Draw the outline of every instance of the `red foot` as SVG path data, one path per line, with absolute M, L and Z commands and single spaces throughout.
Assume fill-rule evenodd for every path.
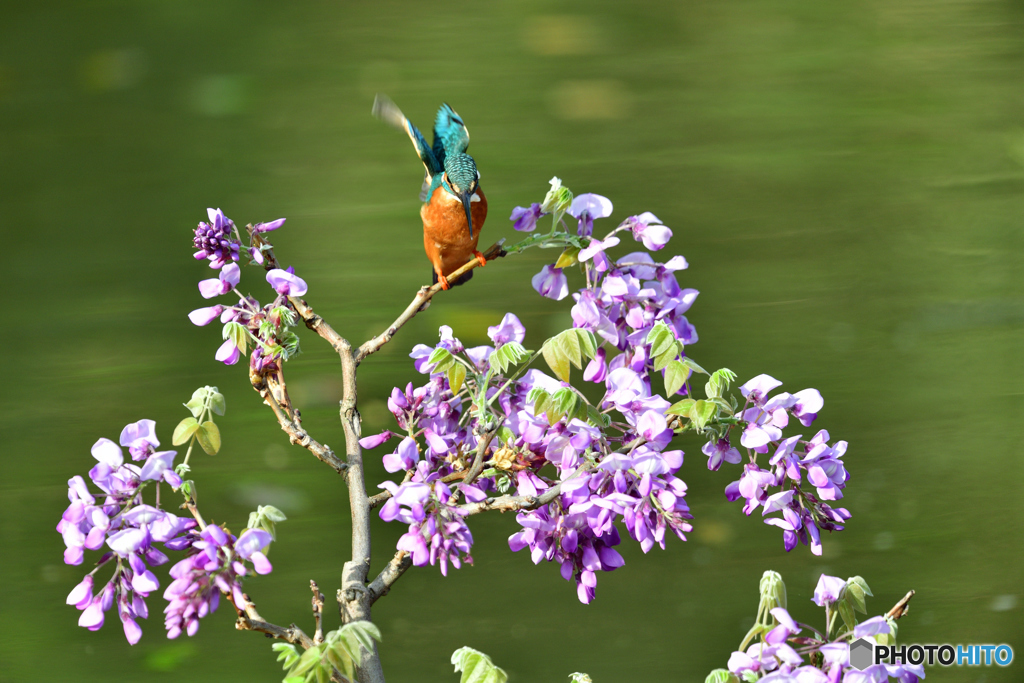
M 486 266 L 487 261 L 485 257 L 478 251 L 473 251 L 474 254 L 479 262 L 481 267 Z
M 447 279 L 444 275 L 440 274 L 438 276 L 438 280 L 442 287 L 442 290 L 446 290 L 451 289 Z

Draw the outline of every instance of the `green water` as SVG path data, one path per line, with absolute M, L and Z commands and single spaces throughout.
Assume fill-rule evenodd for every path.
M 782 552 L 781 534 L 725 502 L 721 491 L 738 470 L 709 473 L 696 441 L 683 442 L 696 528 L 690 540 L 646 555 L 625 543 L 626 567 L 600 577 L 596 602 L 584 607 L 556 569 L 507 550 L 514 519 L 497 516 L 473 520 L 476 565 L 441 579 L 436 567 L 411 571 L 375 608 L 389 681 L 454 681 L 449 654 L 463 644 L 488 652 L 516 681 L 561 682 L 573 671 L 588 671 L 596 681 L 698 681 L 726 660 L 752 621 L 758 577 L 769 567 L 784 573 L 796 618 L 821 621 L 809 599 L 819 573 L 865 576 L 877 596 L 868 605 L 880 614 L 911 588 L 918 592 L 899 632 L 904 642 L 1009 643 L 1022 653 L 1022 345 L 1024 341 L 1024 89 L 1024 5 L 1018 2 L 658 2 L 509 2 L 484 4 L 151 1 L 7 4 L 0 12 L 0 209 L 8 305 L 2 411 L 0 681 L 278 681 L 281 677 L 264 637 L 234 631 L 228 607 L 205 619 L 196 638 L 165 641 L 157 594 L 140 644 L 129 649 L 113 614 L 98 634 L 80 629 L 64 597 L 83 572 L 61 562 L 63 543 L 53 528 L 66 504 L 65 480 L 89 468 L 91 443 L 140 418 L 154 418 L 166 443 L 194 387 L 214 383 L 228 396 L 221 455 L 197 460 L 196 476 L 205 515 L 238 529 L 256 503 L 275 502 L 290 515 L 271 554 L 275 571 L 246 585 L 267 620 L 310 628 L 308 580 L 333 594 L 348 547 L 346 491 L 336 476 L 285 439 L 238 369 L 213 362 L 219 332 L 190 325 L 184 315 L 202 304 L 194 283 L 211 272 L 191 259 L 190 230 L 215 205 L 241 224 L 287 216 L 288 224 L 273 237 L 280 257 L 309 281 L 311 305 L 356 342 L 384 328 L 429 276 L 417 215 L 421 170 L 406 139 L 369 116 L 373 94 L 383 90 L 425 128 L 442 100 L 465 117 L 491 209 L 482 242 L 513 236 L 507 217 L 513 207 L 540 200 L 553 174 L 575 191 L 604 193 L 615 203 L 614 219 L 650 209 L 676 232 L 669 249 L 692 263 L 680 281 L 703 292 L 690 314 L 702 340 L 689 351 L 706 367 L 730 366 L 744 379 L 767 371 L 793 390 L 816 386 L 827 399 L 817 425 L 848 441 L 850 528 L 826 539 L 824 557 Z M 535 252 L 494 264 L 437 301 L 361 369 L 366 432 L 391 424 L 383 403 L 392 385 L 416 379 L 405 353 L 446 322 L 469 344 L 511 309 L 525 321 L 531 348 L 566 321 L 568 306 L 539 299 L 528 281 L 551 254 Z M 315 336 L 304 335 L 304 354 L 287 371 L 307 428 L 340 449 L 338 360 Z M 929 681 L 1019 681 L 1017 663 L 1011 668 L 931 670 Z M 402 528 L 375 525 L 375 567 L 383 566 Z M 256 270 L 242 280 L 262 292 Z M 385 474 L 371 458 L 372 483 Z

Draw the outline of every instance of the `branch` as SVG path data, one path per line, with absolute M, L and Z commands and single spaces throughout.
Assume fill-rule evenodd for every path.
M 250 380 L 255 390 L 259 393 L 265 404 L 272 409 L 283 431 L 288 434 L 290 443 L 304 447 L 320 460 L 340 474 L 345 472 L 348 465 L 336 455 L 331 448 L 313 439 L 301 426 L 297 413 L 293 419 L 277 400 L 265 377 L 251 372 Z
M 502 423 L 500 421 L 498 426 L 484 434 L 480 440 L 476 451 L 474 460 L 465 477 L 464 483 L 468 485 L 472 483 L 479 475 L 483 469 L 485 452 L 493 439 L 496 435 Z
M 362 344 L 354 355 L 357 364 L 361 363 L 363 359 L 377 351 L 392 339 L 399 329 L 416 315 L 432 298 L 438 292 L 443 290 L 440 282 L 428 287 L 422 287 L 405 310 L 384 332 Z M 490 261 L 505 256 L 506 252 L 503 247 L 504 238 L 490 247 L 484 254 L 485 261 Z M 481 265 L 475 258 L 447 276 L 451 281 Z
M 535 496 L 518 496 L 506 495 L 496 498 L 490 497 L 480 503 L 472 503 L 460 506 L 467 516 L 481 513 L 490 510 L 499 510 L 503 512 L 516 511 L 527 509 L 535 509 L 551 502 L 560 495 L 561 488 L 564 483 L 595 469 L 597 463 L 587 462 L 582 465 L 566 479 L 556 484 L 539 495 Z
M 324 596 L 319 590 L 317 583 L 311 579 L 310 586 L 313 596 L 311 601 L 315 624 L 315 632 L 313 640 L 313 645 L 321 645 L 324 641 L 324 637 L 322 625 L 322 612 L 324 601 Z
M 368 498 L 370 509 L 375 509 L 390 499 L 394 495 L 389 491 L 385 490 Z M 467 471 L 460 471 L 449 474 L 439 480 L 443 483 L 449 483 L 465 479 L 467 475 Z M 403 481 L 403 484 L 408 482 L 411 478 L 411 469 Z
M 237 618 L 235 626 L 237 630 L 249 630 L 264 633 L 270 637 L 283 640 L 294 645 L 298 645 L 304 649 L 308 649 L 315 644 L 313 640 L 294 624 L 288 627 L 283 627 L 267 622 L 261 617 L 247 594 L 243 593 L 242 597 L 245 602 L 242 606 L 236 605 L 230 591 L 224 593 L 236 608 Z
M 909 610 L 908 604 L 910 600 L 915 594 L 915 590 L 911 590 L 887 612 L 885 616 L 889 618 L 899 619 L 906 614 Z
M 371 583 L 368 587 L 369 596 L 371 603 L 374 602 L 388 593 L 391 587 L 412 565 L 412 557 L 405 551 L 398 551 L 389 563 Z

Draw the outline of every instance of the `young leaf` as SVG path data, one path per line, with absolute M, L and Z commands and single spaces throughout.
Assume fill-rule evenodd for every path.
M 574 328 L 560 333 L 554 338 L 554 342 L 574 366 L 578 368 L 582 368 L 582 357 L 580 340 Z
M 433 366 L 431 370 L 431 374 L 445 372 L 455 362 L 450 352 L 446 349 L 442 347 L 437 347 L 432 353 L 428 359 L 427 366 Z
M 684 357 L 681 362 L 695 372 L 707 375 L 709 374 L 708 372 L 691 359 L 687 357 Z
M 455 668 L 455 672 L 463 672 L 459 683 L 506 683 L 508 679 L 507 673 L 495 665 L 489 657 L 483 653 L 468 647 L 464 647 L 455 651 L 452 656 L 451 661 Z
M 219 430 L 216 424 L 211 421 L 206 421 L 200 426 L 196 432 L 197 439 L 200 445 L 207 454 L 214 455 L 219 452 L 221 445 L 221 438 Z
M 578 256 L 580 249 L 569 245 L 559 257 L 554 266 L 556 268 L 562 269 L 573 265 L 578 262 Z
M 695 428 L 699 430 L 704 428 L 717 413 L 718 409 L 714 403 L 700 400 L 695 402 L 691 413 Z
M 200 389 L 195 392 L 189 402 L 184 404 L 189 410 L 195 418 L 199 417 L 203 411 L 205 406 L 205 393 L 201 396 L 199 392 L 205 392 L 206 389 Z
M 666 414 L 675 415 L 691 419 L 691 412 L 695 404 L 694 398 L 686 398 L 672 405 L 666 412 Z
M 458 394 L 462 387 L 467 373 L 465 366 L 460 363 L 455 363 L 447 370 L 447 378 L 453 394 Z
M 545 342 L 542 348 L 542 354 L 546 362 L 557 378 L 563 381 L 568 382 L 570 378 L 570 361 L 564 350 L 556 343 L 557 337 L 549 339 Z
M 738 677 L 733 673 L 725 669 L 716 669 L 709 673 L 705 680 L 705 683 L 740 683 Z
M 651 345 L 651 356 L 659 356 L 672 348 L 675 344 L 676 340 L 672 331 L 663 321 L 659 321 L 648 334 L 647 339 L 647 343 Z
M 211 408 L 214 413 L 220 416 L 225 415 L 226 405 L 225 397 L 213 387 L 214 390 L 211 396 Z
M 186 443 L 199 428 L 199 424 L 195 417 L 189 417 L 183 419 L 175 428 L 172 437 L 172 445 L 178 446 Z
M 597 347 L 597 339 L 591 331 L 576 327 L 575 331 L 578 338 L 582 354 L 587 358 L 594 359 L 596 355 Z
M 674 396 L 685 383 L 690 375 L 690 370 L 681 362 L 677 360 L 673 360 L 666 366 L 664 378 L 666 396 Z

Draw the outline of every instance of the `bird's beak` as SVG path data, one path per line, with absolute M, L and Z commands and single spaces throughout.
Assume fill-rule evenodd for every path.
M 466 214 L 470 237 L 472 240 L 473 232 L 473 227 L 471 211 L 471 198 L 473 194 L 473 190 L 469 190 L 459 195 L 464 207 Z

